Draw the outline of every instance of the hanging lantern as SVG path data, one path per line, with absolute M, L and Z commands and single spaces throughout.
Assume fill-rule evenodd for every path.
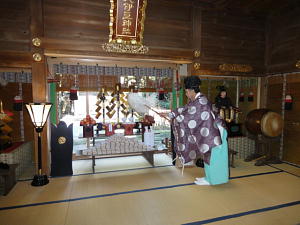
M 285 110 L 291 110 L 292 108 L 293 101 L 292 96 L 288 94 L 288 95 L 285 96 L 284 103 L 285 103 L 284 106 Z
M 15 96 L 13 102 L 13 110 L 16 111 L 22 111 L 23 107 L 23 100 L 21 96 Z
M 253 102 L 254 98 L 254 96 L 253 92 L 249 92 L 248 98 L 248 102 Z
M 162 76 L 162 72 L 161 74 L 160 70 L 156 70 L 158 71 L 158 78 L 157 76 L 158 81 L 157 88 L 158 96 L 158 100 L 165 100 L 165 95 L 164 84 Z
M 72 87 L 70 90 L 70 100 L 74 101 L 72 100 L 78 100 L 78 93 L 77 95 L 78 89 L 76 87 Z
M 164 88 L 159 88 L 158 93 L 158 99 L 162 101 L 163 100 L 165 100 L 165 92 Z
M 74 77 L 74 84 L 72 88 L 70 90 L 70 100 L 75 101 L 73 100 L 78 100 L 78 93 L 77 95 L 79 85 L 78 74 L 75 74 Z M 79 69 L 79 64 L 77 64 L 76 69 L 76 73 L 78 73 Z
M 244 92 L 241 92 L 239 96 L 239 102 L 244 102 Z

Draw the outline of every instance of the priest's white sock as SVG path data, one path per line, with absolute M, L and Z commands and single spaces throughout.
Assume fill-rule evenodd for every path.
M 209 182 L 205 180 L 205 178 L 200 179 L 202 178 L 198 179 L 197 179 L 193 182 L 197 185 L 210 185 L 210 183 Z

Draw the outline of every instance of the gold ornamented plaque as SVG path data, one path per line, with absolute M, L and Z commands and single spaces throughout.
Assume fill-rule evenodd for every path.
M 32 40 L 32 44 L 37 47 L 39 47 L 41 44 L 41 39 L 37 38 L 33 38 Z
M 300 60 L 298 60 L 295 66 L 300 69 Z
M 200 50 L 195 50 L 194 52 L 194 56 L 195 58 L 199 58 L 201 54 Z
M 38 53 L 34 53 L 33 55 L 33 59 L 38 62 L 42 60 L 42 56 Z
M 195 64 L 194 62 L 194 66 L 193 64 L 195 70 L 199 70 L 201 68 L 201 64 L 197 62 Z
M 109 28 L 110 32 L 109 37 L 109 42 L 102 45 L 103 49 L 108 52 L 126 53 L 137 54 L 144 54 L 149 51 L 148 47 L 142 44 L 143 39 L 144 25 L 145 15 L 145 11 L 147 3 L 147 0 L 110 0 L 111 6 L 110 11 L 110 17 Z
M 58 138 L 58 143 L 60 144 L 64 144 L 66 142 L 66 138 L 62 136 Z
M 243 64 L 222 64 L 220 65 L 219 66 L 219 70 L 223 71 L 238 72 L 251 72 L 253 70 L 252 66 Z

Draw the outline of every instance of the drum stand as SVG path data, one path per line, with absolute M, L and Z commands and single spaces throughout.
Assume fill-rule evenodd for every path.
M 279 146 L 280 141 L 280 137 L 272 138 L 266 137 L 260 134 L 255 137 L 255 153 L 246 158 L 245 161 L 250 161 L 255 159 L 256 161 L 255 165 L 258 166 L 262 166 L 268 164 L 276 164 L 281 163 L 276 153 L 276 157 L 272 151 L 272 144 L 278 144 Z

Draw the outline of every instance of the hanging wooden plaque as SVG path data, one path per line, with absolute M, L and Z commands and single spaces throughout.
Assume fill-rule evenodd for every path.
M 143 37 L 145 15 L 145 11 L 147 2 L 146 0 L 110 0 L 111 5 L 110 12 L 110 20 L 109 27 L 110 31 L 109 38 L 109 42 L 103 45 L 104 50 L 111 52 L 129 53 L 138 54 L 144 54 L 148 51 L 148 47 L 142 45 Z

